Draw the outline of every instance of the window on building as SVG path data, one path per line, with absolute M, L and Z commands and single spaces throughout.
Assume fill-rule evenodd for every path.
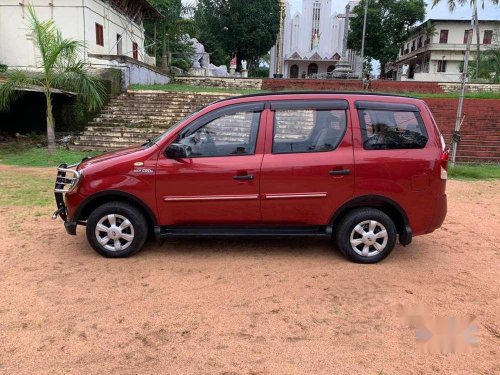
M 330 73 L 334 71 L 335 67 L 335 65 L 329 65 L 327 68 L 327 72 Z
M 446 60 L 438 60 L 437 72 L 446 72 L 446 68 L 447 62 Z
M 315 45 L 317 40 L 319 40 L 320 32 L 320 2 L 316 0 L 313 4 L 312 15 L 312 23 L 311 44 L 311 49 L 312 49 L 317 46 Z
M 411 51 L 414 51 L 415 49 L 415 45 L 416 41 L 414 40 L 413 39 L 411 46 Z
M 134 59 L 138 59 L 138 44 L 135 42 L 134 41 L 132 45 L 133 57 Z
M 492 42 L 493 31 L 491 30 L 485 30 L 484 33 L 483 40 L 483 44 L 491 44 Z
M 469 34 L 469 30 L 465 30 L 464 33 L 463 43 L 466 44 L 467 44 Z
M 359 110 L 359 114 L 363 144 L 365 150 L 409 149 L 417 149 L 424 148 L 428 140 L 428 136 L 419 112 L 394 111 L 386 110 Z
M 290 67 L 290 78 L 298 78 L 299 74 L 299 67 L 295 64 Z
M 417 48 L 421 48 L 423 45 L 423 36 L 420 36 L 418 39 L 418 43 Z
M 318 72 L 318 65 L 314 63 L 310 63 L 312 64 L 309 64 L 307 73 L 309 77 L 314 74 L 317 74 Z
M 274 130 L 273 147 L 272 152 L 276 154 L 281 153 L 296 153 L 319 152 L 325 152 L 334 150 L 339 144 L 343 137 L 346 130 L 346 114 L 345 110 L 325 110 L 303 109 L 285 109 L 275 111 Z
M 104 42 L 103 27 L 101 24 L 96 23 L 95 26 L 96 40 L 96 44 L 102 46 L 104 46 Z
M 440 32 L 440 36 L 439 43 L 447 43 L 448 39 L 448 30 L 441 30 Z
M 117 47 L 117 55 L 122 55 L 123 51 L 122 50 L 122 36 L 119 34 L 116 35 L 117 43 L 116 41 Z

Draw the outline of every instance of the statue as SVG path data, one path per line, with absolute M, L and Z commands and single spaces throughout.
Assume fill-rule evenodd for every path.
M 230 75 L 233 76 L 234 76 L 236 71 L 237 65 L 237 55 L 238 54 L 234 53 L 232 58 L 230 62 Z
M 248 78 L 247 61 L 245 60 L 241 60 L 242 70 L 241 69 L 241 74 L 242 78 Z
M 312 42 L 312 49 L 317 48 L 319 46 L 320 38 L 320 34 L 316 33 L 313 35 Z
M 196 38 L 189 38 L 188 40 L 192 45 L 194 49 L 194 53 L 192 58 L 191 59 L 191 67 L 196 69 L 201 68 L 207 68 L 209 64 L 207 60 L 209 57 L 208 53 L 206 53 L 204 45 L 199 42 Z

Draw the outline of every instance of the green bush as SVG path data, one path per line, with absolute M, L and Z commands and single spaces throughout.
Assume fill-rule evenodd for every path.
M 190 67 L 190 62 L 185 59 L 179 58 L 175 58 L 171 60 L 171 65 L 181 69 L 185 71 L 188 71 Z

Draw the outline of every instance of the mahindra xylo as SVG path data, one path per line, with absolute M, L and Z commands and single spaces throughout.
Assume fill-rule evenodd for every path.
M 398 238 L 402 245 L 410 244 L 412 237 L 429 233 L 440 227 L 446 215 L 447 203 L 445 192 L 447 159 L 444 142 L 428 107 L 423 101 L 411 98 L 383 95 L 299 92 L 243 96 L 215 102 L 176 124 L 158 137 L 142 145 L 86 159 L 77 165 L 59 167 L 55 187 L 57 210 L 52 217 L 62 216 L 68 234 L 76 235 L 77 225 L 85 225 L 88 242 L 100 254 L 110 257 L 126 257 L 140 250 L 150 234 L 158 238 L 177 236 L 321 236 L 331 238 L 344 255 L 356 262 L 373 263 L 385 258 L 393 249 Z

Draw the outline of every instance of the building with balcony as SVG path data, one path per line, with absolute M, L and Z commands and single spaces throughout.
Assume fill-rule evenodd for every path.
M 467 31 L 471 26 L 470 20 L 448 20 L 430 19 L 413 29 L 411 35 L 401 48 L 398 58 L 391 67 L 394 80 L 402 80 L 450 82 L 459 82 L 461 77 L 467 40 Z M 500 20 L 479 20 L 481 51 L 491 48 L 494 39 L 500 31 Z M 471 44 L 471 59 L 474 58 L 474 52 L 476 48 L 476 37 L 474 29 Z M 430 30 L 429 25 L 434 26 Z

